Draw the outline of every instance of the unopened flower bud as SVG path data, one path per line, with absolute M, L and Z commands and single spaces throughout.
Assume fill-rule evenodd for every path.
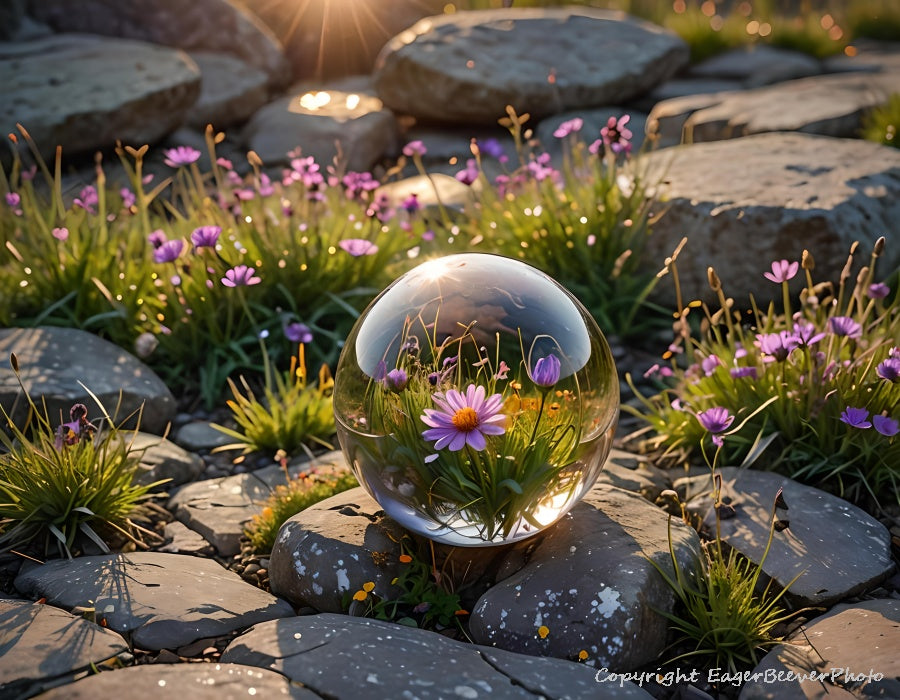
M 708 279 L 709 284 L 712 290 L 718 292 L 721 288 L 721 283 L 720 279 L 715 271 L 713 267 L 709 266 L 707 271 Z
M 815 265 L 814 259 L 812 255 L 808 250 L 804 250 L 802 254 L 801 261 L 801 265 L 802 269 L 806 270 L 810 270 L 814 269 Z
M 874 256 L 877 257 L 881 255 L 884 249 L 885 245 L 885 237 L 881 235 L 877 240 L 874 246 L 873 253 Z

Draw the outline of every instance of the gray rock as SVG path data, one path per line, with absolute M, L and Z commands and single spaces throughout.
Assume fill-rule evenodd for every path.
M 78 606 L 93 605 L 98 622 L 104 620 L 109 629 L 129 636 L 135 646 L 145 650 L 174 649 L 201 638 L 225 634 L 265 621 L 294 614 L 290 604 L 244 582 L 237 574 L 226 570 L 212 560 L 166 553 L 150 552 L 79 557 L 73 560 L 56 560 L 24 570 L 15 580 L 15 586 L 23 595 L 46 598 L 49 604 L 70 609 Z
M 112 416 L 117 425 L 134 426 L 136 412 L 143 406 L 140 422 L 141 429 L 149 433 L 162 434 L 175 412 L 175 398 L 163 382 L 149 367 L 119 347 L 92 334 L 76 329 L 51 327 L 0 329 L 0 356 L 7 359 L 12 352 L 17 355 L 21 378 L 32 399 L 39 405 L 44 397 L 52 425 L 57 425 L 60 414 L 68 422 L 70 408 L 75 403 L 83 403 L 88 407 L 90 420 L 103 414 L 79 382 L 95 394 L 110 413 L 114 411 L 121 396 L 121 405 L 117 416 Z M 27 406 L 18 383 L 5 359 L 0 369 L 0 404 L 17 421 L 23 420 L 27 413 Z
M 120 2 L 116 0 L 30 0 L 30 15 L 61 32 L 80 32 L 145 41 L 190 51 L 213 51 L 233 54 L 265 72 L 274 86 L 284 86 L 289 80 L 289 67 L 279 43 L 268 28 L 251 12 L 232 0 L 196 0 L 186 3 L 181 0 L 142 0 L 138 2 Z
M 40 696 L 42 700 L 95 700 L 99 698 L 127 698 L 131 700 L 153 700 L 178 694 L 189 697 L 193 700 L 217 700 L 257 696 L 265 699 L 281 697 L 297 700 L 321 700 L 321 696 L 311 690 L 296 686 L 281 674 L 257 667 L 223 663 L 208 664 L 202 663 L 162 664 L 158 663 L 135 666 L 89 676 L 76 682 L 52 689 Z
M 508 551 L 517 573 L 505 576 L 501 562 L 496 584 L 485 593 L 473 608 L 469 626 L 471 638 L 477 643 L 532 655 L 577 659 L 581 651 L 587 652 L 586 664 L 625 672 L 655 661 L 665 646 L 667 620 L 656 611 L 673 609 L 674 595 L 651 561 L 675 575 L 667 541 L 670 531 L 679 567 L 690 567 L 699 555 L 699 539 L 695 532 L 679 521 L 670 522 L 665 512 L 636 495 L 600 483 L 560 521 L 536 538 Z M 529 547 L 525 565 L 520 565 L 521 547 Z
M 653 466 L 647 459 L 618 449 L 612 449 L 596 482 L 630 491 L 639 495 L 651 502 L 655 502 L 662 491 L 671 487 L 671 479 L 668 472 Z
M 816 261 L 815 280 L 837 279 L 853 241 L 859 241 L 861 254 L 867 257 L 877 237 L 890 236 L 900 215 L 900 150 L 863 141 L 799 134 L 766 134 L 675 149 L 664 149 L 648 154 L 648 183 L 664 177 L 657 194 L 665 200 L 655 208 L 659 215 L 644 251 L 646 262 L 654 267 L 671 254 L 682 237 L 688 235 L 688 244 L 678 260 L 678 269 L 685 300 L 700 298 L 716 303 L 708 284 L 707 267 L 715 267 L 726 294 L 743 304 L 751 293 L 760 301 L 778 293 L 763 275 L 773 260 L 785 259 L 799 261 L 803 250 L 808 249 Z M 888 243 L 878 268 L 885 274 L 900 262 L 900 247 Z M 671 288 L 664 278 L 654 293 L 666 296 Z M 660 301 L 670 305 L 671 298 L 660 297 Z M 736 163 L 740 163 L 740 177 L 736 177 Z
M 228 54 L 202 51 L 194 51 L 189 54 L 199 68 L 201 75 L 201 89 L 197 100 L 187 115 L 186 124 L 201 130 L 208 124 L 219 130 L 244 122 L 268 100 L 268 77 L 264 71 L 241 59 Z
M 436 633 L 380 621 L 329 614 L 320 614 L 260 624 L 231 643 L 222 655 L 222 661 L 252 665 L 275 670 L 324 697 L 344 699 L 363 697 L 373 700 L 390 700 L 405 697 L 433 700 L 440 698 L 556 698 L 601 700 L 607 698 L 651 698 L 649 694 L 629 681 L 625 685 L 597 683 L 593 669 L 563 660 L 522 656 L 498 649 L 457 642 Z
M 19 698 L 30 697 L 44 688 L 70 680 L 77 674 L 86 671 L 93 665 L 101 666 L 110 661 L 119 660 L 127 662 L 131 657 L 128 646 L 123 638 L 115 632 L 101 627 L 83 618 L 51 606 L 19 600 L 0 599 L 0 620 L 2 659 L 0 666 L 0 694 L 5 698 Z
M 896 653 L 900 645 L 900 599 L 881 599 L 836 606 L 826 614 L 803 626 L 784 643 L 772 649 L 751 673 L 751 679 L 745 682 L 739 700 L 850 700 L 854 698 L 900 698 L 900 656 Z M 817 674 L 815 678 L 808 678 L 811 673 Z M 791 680 L 788 673 L 796 674 Z
M 277 464 L 252 472 L 187 484 L 174 493 L 168 503 L 168 508 L 176 518 L 200 534 L 213 545 L 221 556 L 230 556 L 238 553 L 245 524 L 258 514 L 276 486 L 286 483 L 284 470 Z M 287 472 L 293 479 L 303 471 L 318 469 L 347 468 L 341 452 L 332 452 L 318 457 L 311 462 L 292 462 Z
M 790 81 L 744 91 L 720 93 L 698 99 L 690 97 L 664 101 L 653 107 L 648 122 L 648 132 L 659 134 L 660 141 L 666 145 L 683 134 L 684 142 L 693 143 L 735 138 L 768 132 L 793 131 L 839 137 L 858 137 L 864 114 L 873 108 L 885 105 L 891 94 L 900 91 L 900 72 L 889 73 L 829 75 Z
M 781 517 L 790 521 L 789 529 L 775 535 L 762 567 L 764 574 L 783 587 L 796 577 L 787 594 L 799 606 L 827 606 L 872 588 L 888 576 L 894 567 L 891 557 L 890 534 L 883 525 L 860 509 L 837 497 L 771 472 L 726 467 L 719 470 L 723 480 L 723 495 L 731 498 L 730 505 L 736 509 L 736 516 L 720 521 L 721 540 L 759 565 L 766 545 L 775 497 L 780 487 L 789 509 Z M 707 475 L 677 480 L 675 486 L 690 511 L 706 519 L 708 525 L 715 524 L 710 512 L 712 483 Z
M 642 112 L 650 112 L 657 103 L 678 98 L 687 98 L 715 93 L 736 91 L 742 89 L 740 81 L 732 80 L 697 78 L 681 75 L 659 85 L 650 92 L 630 102 L 629 105 Z M 677 131 L 673 128 L 667 128 L 665 135 L 667 139 L 659 146 L 677 145 L 680 141 L 680 125 Z M 690 115 L 686 113 L 684 120 Z M 654 132 L 654 136 L 661 136 Z
M 387 41 L 423 17 L 441 14 L 446 0 L 380 0 L 376 2 L 341 6 L 337 12 L 328 3 L 318 2 L 285 3 L 266 0 L 243 0 L 245 4 L 269 26 L 283 45 L 286 55 L 292 64 L 294 79 L 331 79 L 349 75 L 370 73 L 380 50 Z
M 375 583 L 374 594 L 386 599 L 390 597 L 390 583 L 398 574 L 399 541 L 404 535 L 402 528 L 386 516 L 378 503 L 360 487 L 343 492 L 310 507 L 286 521 L 280 530 L 270 558 L 269 582 L 272 592 L 298 606 L 309 605 L 321 612 L 345 612 L 344 595 L 359 589 L 367 582 Z
M 381 52 L 374 73 L 378 93 L 390 109 L 428 121 L 492 124 L 505 115 L 507 104 L 538 119 L 559 112 L 625 101 L 643 93 L 670 77 L 688 62 L 687 46 L 677 36 L 657 26 L 631 18 L 622 13 L 579 7 L 559 8 L 531 8 L 459 12 L 448 16 L 425 18 L 389 42 Z
M 289 162 L 288 152 L 300 147 L 303 157 L 312 156 L 323 169 L 339 155 L 343 166 L 350 171 L 367 171 L 386 155 L 397 153 L 398 127 L 394 116 L 372 92 L 368 79 L 354 78 L 329 84 L 293 86 L 286 96 L 271 102 L 256 112 L 246 125 L 242 133 L 243 142 L 269 165 Z
M 204 468 L 203 461 L 197 455 L 187 451 L 166 439 L 146 433 L 138 432 L 132 442 L 132 452 L 140 452 L 140 459 L 136 483 L 149 484 L 159 481 L 166 481 L 160 488 L 167 490 L 195 479 L 201 474 Z
M 431 172 L 427 175 L 418 175 L 385 184 L 375 191 L 375 196 L 385 196 L 390 206 L 395 208 L 401 207 L 404 201 L 415 194 L 423 215 L 440 220 L 440 206 L 446 210 L 464 211 L 476 203 L 475 190 L 472 186 L 464 184 L 455 178 L 445 174 Z
M 808 77 L 820 74 L 823 67 L 818 60 L 809 55 L 764 44 L 756 44 L 735 49 L 718 54 L 690 68 L 689 74 L 697 77 L 720 80 L 739 80 L 747 87 L 755 87 L 783 81 Z
M 179 554 L 187 554 L 203 556 L 210 556 L 214 554 L 214 547 L 198 533 L 176 520 L 165 525 L 164 536 L 168 543 L 158 548 L 158 551 Z
M 216 429 L 208 421 L 192 421 L 185 424 L 178 429 L 173 438 L 173 442 L 183 448 L 194 452 L 209 451 L 216 448 L 235 443 L 235 439 Z
M 25 10 L 26 0 L 8 0 L 0 5 L 0 41 L 8 41 L 15 38 L 25 18 Z
M 183 52 L 142 42 L 83 35 L 56 35 L 32 41 L 0 45 L 0 82 L 4 87 L 4 99 L 0 108 L 0 127 L 4 133 L 17 132 L 16 123 L 24 124 L 46 160 L 52 162 L 57 145 L 62 145 L 66 154 L 112 148 L 118 139 L 127 144 L 138 145 L 155 142 L 180 124 L 200 92 L 200 74 L 196 66 Z

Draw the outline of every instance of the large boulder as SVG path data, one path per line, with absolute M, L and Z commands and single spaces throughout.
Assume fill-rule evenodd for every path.
M 260 69 L 235 56 L 219 52 L 195 51 L 189 54 L 199 68 L 202 78 L 200 95 L 187 116 L 187 125 L 203 130 L 209 123 L 219 130 L 245 121 L 268 101 L 267 75 Z
M 4 133 L 17 133 L 16 124 L 20 123 L 27 129 L 45 159 L 51 161 L 59 144 L 67 154 L 113 148 L 117 139 L 127 144 L 140 145 L 157 141 L 179 125 L 200 93 L 200 72 L 192 60 L 181 51 L 138 41 L 69 34 L 52 36 L 27 42 L 0 44 L 0 82 L 3 86 L 4 99 L 0 103 L 0 130 Z
M 666 30 L 617 12 L 580 7 L 471 11 L 423 19 L 385 45 L 374 70 L 377 91 L 387 106 L 396 111 L 434 122 L 495 124 L 509 105 L 536 118 L 568 110 L 616 104 L 640 95 L 676 73 L 688 60 L 688 48 L 682 40 Z
M 900 216 L 900 150 L 865 141 L 792 133 L 773 133 L 661 150 L 647 155 L 648 182 L 663 180 L 658 189 L 659 202 L 655 207 L 658 217 L 644 252 L 648 266 L 659 267 L 684 235 L 689 241 L 677 264 L 685 301 L 701 297 L 715 304 L 715 296 L 708 285 L 707 268 L 712 265 L 722 280 L 725 293 L 743 303 L 751 293 L 760 301 L 778 295 L 777 287 L 763 277 L 773 260 L 799 260 L 805 248 L 815 257 L 814 281 L 837 280 L 852 243 L 859 240 L 862 255 L 867 257 L 878 237 L 887 236 L 888 242 L 878 268 L 885 275 L 900 262 L 900 246 L 890 243 Z M 665 278 L 655 292 L 671 299 Z
M 326 2 L 273 2 L 269 0 L 243 0 L 245 4 L 268 25 L 282 44 L 293 71 L 293 79 L 331 79 L 371 72 L 377 55 L 388 40 L 423 17 L 442 13 L 446 0 L 379 0 L 375 2 L 343 3 L 336 12 L 334 4 Z
M 233 54 L 265 72 L 274 86 L 283 86 L 289 82 L 289 68 L 279 43 L 265 25 L 253 14 L 230 0 L 144 0 L 128 2 L 117 0 L 30 0 L 29 14 L 60 32 L 79 32 L 146 41 L 189 51 L 215 51 Z
M 142 408 L 140 428 L 147 433 L 162 434 L 175 414 L 176 402 L 171 392 L 157 375 L 142 362 L 114 344 L 81 330 L 54 327 L 0 329 L 0 357 L 9 358 L 11 353 L 16 353 L 22 381 L 30 396 L 39 407 L 44 400 L 52 425 L 68 421 L 71 405 L 83 402 L 88 408 L 90 420 L 102 414 L 87 390 L 93 392 L 119 424 L 134 425 L 136 412 Z M 0 368 L 0 406 L 19 423 L 27 417 L 28 407 L 19 384 L 5 358 Z M 118 415 L 112 415 L 118 404 Z

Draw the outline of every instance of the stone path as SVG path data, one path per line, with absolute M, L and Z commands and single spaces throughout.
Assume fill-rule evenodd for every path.
M 592 136 L 607 117 L 627 111 L 661 141 L 676 142 L 687 128 L 694 141 L 717 140 L 652 154 L 667 165 L 668 208 L 658 225 L 658 255 L 687 229 L 696 241 L 678 263 L 682 278 L 704 287 L 707 264 L 715 265 L 736 299 L 753 290 L 771 257 L 799 258 L 798 246 L 827 249 L 823 257 L 839 261 L 851 239 L 890 235 L 900 188 L 896 151 L 851 139 L 863 111 L 896 92 L 900 52 L 890 46 L 861 46 L 858 57 L 821 61 L 769 49 L 725 55 L 685 71 L 685 46 L 661 29 L 596 11 L 490 13 L 426 22 L 386 48 L 370 72 L 288 87 L 286 58 L 262 23 L 225 0 L 199 0 L 186 11 L 177 0 L 153 0 L 136 22 L 127 2 L 90 0 L 73 16 L 64 0 L 45 0 L 33 17 L 13 17 L 2 29 L 0 76 L 8 76 L 0 125 L 6 134 L 24 119 L 49 156 L 58 142 L 70 153 L 108 147 L 115 137 L 154 142 L 180 124 L 199 125 L 210 119 L 233 132 L 222 152 L 258 148 L 272 167 L 298 145 L 309 151 L 343 138 L 355 169 L 395 156 L 402 142 L 421 137 L 430 151 L 429 169 L 454 174 L 471 154 L 470 140 L 496 137 L 512 156 L 508 134 L 490 126 L 514 94 L 549 151 L 562 153 L 552 134 L 561 121 L 582 116 Z M 223 566 L 239 551 L 242 528 L 285 475 L 278 466 L 206 480 L 204 427 L 194 424 L 175 443 L 141 435 L 142 479 L 171 478 L 169 541 L 157 551 L 84 557 L 38 565 L 4 557 L 0 568 L 17 576 L 0 601 L 0 696 L 13 698 L 46 697 L 235 697 L 356 698 L 437 697 L 671 697 L 672 691 L 655 673 L 664 641 L 659 614 L 672 600 L 647 558 L 666 566 L 668 521 L 653 503 L 672 485 L 669 476 L 625 453 L 615 453 L 591 495 L 554 528 L 533 540 L 468 557 L 476 583 L 470 587 L 471 635 L 480 645 L 459 643 L 439 634 L 340 614 L 343 594 L 366 580 L 387 592 L 399 564 L 397 537 L 362 490 L 347 492 L 292 519 L 269 563 L 273 594 L 262 591 Z M 770 653 L 743 685 L 740 698 L 899 697 L 900 581 L 895 567 L 900 535 L 838 500 L 781 479 L 792 510 L 792 529 L 779 535 L 765 572 L 781 583 L 804 571 L 793 594 L 805 603 L 832 607 Z M 143 429 L 160 436 L 174 416 L 174 397 L 141 362 L 96 338 L 67 329 L 0 330 L 0 355 L 15 349 L 31 389 L 45 395 L 53 413 L 87 399 L 76 378 L 113 404 L 121 388 L 129 411 L 144 404 Z M 775 485 L 770 474 L 727 474 L 739 514 L 726 528 L 730 543 L 756 558 Z M 65 95 L 91 94 L 94 54 L 106 65 L 120 55 L 126 40 L 130 56 L 118 62 L 121 91 L 103 95 L 112 102 L 81 113 Z M 684 527 L 673 527 L 682 566 L 697 554 L 696 538 Z M 8 369 L 0 368 L 0 404 L 11 408 L 18 390 Z M 749 259 L 760 269 L 741 268 L 732 254 L 735 240 L 759 244 Z M 705 678 L 683 687 L 681 697 L 701 698 L 720 689 Z M 419 179 L 394 186 L 427 201 L 432 184 Z M 561 60 L 582 50 L 586 34 L 608 37 L 575 63 Z M 535 63 L 530 39 L 537 33 L 556 47 Z M 782 682 L 778 673 L 814 670 L 823 678 Z M 438 129 L 423 122 L 409 128 L 410 115 L 450 122 Z M 646 670 L 643 687 L 613 674 Z M 733 178 L 733 162 L 751 169 L 753 177 Z M 900 262 L 900 250 L 888 240 L 888 265 Z M 702 477 L 675 487 L 706 490 Z M 147 122 L 147 103 L 166 112 Z M 343 464 L 335 452 L 318 458 L 321 463 Z M 601 48 L 621 37 L 628 51 Z M 171 146 L 199 136 L 183 129 Z M 456 201 L 467 202 L 467 192 L 454 183 Z M 314 154 L 324 163 L 334 154 L 325 147 Z M 128 116 L 128 125 L 111 123 L 107 115 Z M 65 26 L 89 35 L 52 34 Z M 477 38 L 461 54 L 464 33 Z M 386 565 L 376 566 L 374 553 L 386 554 Z M 295 463 L 290 476 L 310 466 Z

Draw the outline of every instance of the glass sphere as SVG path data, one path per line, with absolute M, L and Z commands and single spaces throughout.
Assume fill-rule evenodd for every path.
M 393 520 L 412 531 L 453 547 L 510 543 L 535 534 L 560 519 L 593 485 L 609 452 L 618 417 L 619 384 L 610 349 L 595 321 L 574 297 L 550 277 L 523 262 L 487 254 L 460 254 L 429 261 L 400 277 L 374 300 L 354 325 L 342 352 L 335 375 L 334 404 L 338 439 L 359 482 Z

